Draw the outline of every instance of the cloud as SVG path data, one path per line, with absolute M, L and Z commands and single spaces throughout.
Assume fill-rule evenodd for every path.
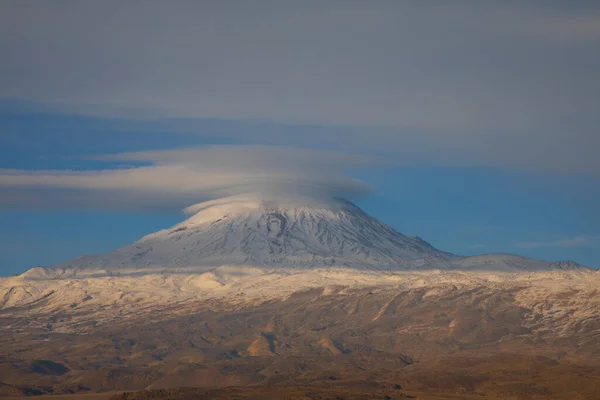
M 551 247 L 586 247 L 596 245 L 600 242 L 600 236 L 581 235 L 563 239 L 553 241 L 541 242 L 522 242 L 516 243 L 516 246 L 522 248 L 528 248 Z
M 135 164 L 117 169 L 85 171 L 48 170 L 44 171 L 0 170 L 0 205 L 16 207 L 49 207 L 134 208 L 155 208 L 184 207 L 205 200 L 251 192 L 282 195 L 306 195 L 316 197 L 351 197 L 367 193 L 369 188 L 363 182 L 343 175 L 345 170 L 352 167 L 370 165 L 376 162 L 363 156 L 342 153 L 269 146 L 213 146 L 204 148 L 126 153 L 97 156 L 93 158 L 109 161 L 127 162 Z M 151 165 L 134 165 L 140 161 Z
M 318 137 L 317 141 L 349 141 L 391 151 L 420 162 L 440 162 L 501 167 L 600 173 L 600 162 L 595 149 L 600 147 L 598 104 L 600 100 L 600 7 L 597 2 L 447 2 L 442 3 L 381 1 L 374 4 L 358 1 L 255 2 L 251 3 L 130 1 L 125 5 L 118 2 L 34 2 L 19 0 L 0 4 L 0 96 L 41 102 L 52 107 L 82 114 L 167 118 L 217 118 L 363 127 L 357 138 L 350 134 L 335 139 Z M 284 137 L 277 143 L 288 144 L 303 138 Z M 270 143 L 266 137 L 259 135 L 253 142 Z M 387 128 L 386 133 L 373 133 L 374 126 Z
M 215 145 L 202 148 L 147 151 L 100 155 L 91 157 L 99 160 L 127 162 L 149 162 L 163 166 L 184 164 L 191 165 L 204 171 L 215 168 L 221 171 L 227 170 L 236 171 L 271 171 L 275 169 L 289 173 L 300 170 L 305 173 L 309 171 L 316 174 L 327 174 L 327 169 L 338 170 L 340 166 L 349 165 L 357 166 L 374 164 L 376 160 L 363 155 L 330 151 L 279 146 L 241 145 Z

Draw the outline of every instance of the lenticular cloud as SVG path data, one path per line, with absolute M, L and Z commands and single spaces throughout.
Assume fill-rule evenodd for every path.
M 352 167 L 373 164 L 370 159 L 359 155 L 314 150 L 261 146 L 214 146 L 194 149 L 153 151 L 104 155 L 93 157 L 110 163 L 131 163 L 118 169 L 83 171 L 61 170 L 32 171 L 16 170 L 0 170 L 1 206 L 55 208 L 59 207 L 147 209 L 185 207 L 199 202 L 226 196 L 257 192 L 270 195 L 305 196 L 324 198 L 339 197 L 352 197 L 366 193 L 368 189 L 365 182 L 347 176 L 346 171 Z

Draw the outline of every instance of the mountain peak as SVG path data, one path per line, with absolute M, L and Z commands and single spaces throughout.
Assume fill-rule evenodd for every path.
M 435 264 L 438 268 L 456 257 L 438 250 L 423 240 L 404 235 L 368 215 L 348 200 L 299 196 L 268 196 L 257 194 L 251 194 L 214 200 L 194 205 L 184 210 L 191 217 L 172 227 L 146 236 L 132 244 L 102 256 L 90 256 L 85 261 L 77 260 L 77 265 L 68 263 L 60 267 L 103 269 L 173 269 L 207 267 L 218 267 L 222 265 L 239 265 L 278 268 L 344 267 L 380 270 L 412 269 Z
M 343 199 L 301 196 L 279 195 L 267 195 L 259 193 L 252 193 L 248 194 L 227 197 L 195 204 L 184 209 L 184 213 L 190 217 L 179 225 L 192 224 L 199 224 L 216 220 L 230 216 L 239 216 L 245 214 L 265 212 L 278 212 L 294 210 L 300 210 L 325 213 L 331 213 L 332 218 L 338 212 L 344 210 L 359 209 L 355 205 L 348 201 Z
M 79 257 L 56 267 L 63 270 L 114 273 L 153 271 L 205 271 L 224 266 L 260 267 L 275 270 L 326 268 L 350 268 L 360 270 L 393 271 L 422 270 L 472 270 L 512 272 L 558 270 L 577 270 L 579 266 L 573 263 L 553 263 L 507 254 L 492 254 L 469 257 L 462 257 L 441 251 L 419 237 L 406 236 L 372 217 L 348 200 L 299 196 L 277 196 L 258 194 L 248 194 L 209 201 L 190 206 L 185 211 L 189 218 L 173 227 L 150 234 L 129 245 L 104 255 Z

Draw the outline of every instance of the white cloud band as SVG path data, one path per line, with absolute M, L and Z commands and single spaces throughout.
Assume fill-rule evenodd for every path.
M 137 203 L 150 208 L 154 202 L 159 207 L 171 204 L 183 207 L 208 199 L 250 192 L 305 195 L 322 197 L 353 196 L 366 193 L 368 189 L 365 183 L 344 175 L 344 170 L 352 166 L 365 165 L 369 162 L 368 158 L 348 154 L 263 146 L 218 146 L 196 149 L 141 152 L 100 156 L 106 160 L 137 162 L 141 161 L 150 162 L 151 166 L 134 166 L 127 168 L 93 171 L 44 171 L 0 170 L 0 189 L 3 195 L 0 204 L 8 205 L 33 204 L 38 198 L 40 206 L 60 206 L 64 202 L 73 205 L 66 197 L 78 198 L 82 206 L 98 207 L 97 196 L 112 199 L 105 203 L 117 208 L 121 204 L 129 208 Z M 54 204 L 49 204 L 47 199 L 54 199 Z

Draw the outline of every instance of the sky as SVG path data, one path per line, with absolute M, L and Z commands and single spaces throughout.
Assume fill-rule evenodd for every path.
M 171 1 L 106 1 L 102 2 L 5 0 L 0 3 L 0 275 L 19 273 L 37 265 L 52 265 L 82 254 L 106 252 L 184 219 L 181 209 L 201 201 L 251 191 L 296 193 L 349 198 L 372 215 L 405 234 L 421 236 L 440 249 L 465 255 L 505 251 L 548 260 L 570 259 L 595 268 L 600 267 L 600 23 L 600 3 L 593 1 L 416 2 L 404 1 Z

